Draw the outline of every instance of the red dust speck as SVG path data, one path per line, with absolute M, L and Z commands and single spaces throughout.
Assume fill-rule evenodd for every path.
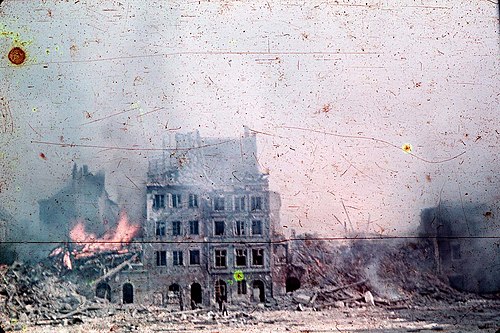
M 41 158 L 45 160 L 47 160 L 47 158 L 44 153 L 41 153 L 39 154 L 40 158 Z
M 331 107 L 330 104 L 326 104 L 321 108 L 321 112 L 325 113 L 329 113 L 327 112 L 331 111 Z
M 23 50 L 19 47 L 15 47 L 11 49 L 8 54 L 8 58 L 11 62 L 12 63 L 16 65 L 20 65 L 24 62 L 26 58 L 26 54 L 24 50 Z

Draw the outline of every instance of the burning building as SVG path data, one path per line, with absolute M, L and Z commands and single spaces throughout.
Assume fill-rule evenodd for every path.
M 118 205 L 110 199 L 108 194 L 105 189 L 105 176 L 103 172 L 92 174 L 85 165 L 79 168 L 74 164 L 72 172 L 72 177 L 65 186 L 50 198 L 39 201 L 39 218 L 43 226 L 48 230 L 52 240 L 58 240 L 62 241 L 67 240 L 71 230 L 79 223 L 83 225 L 94 234 L 100 236 L 116 226 L 116 222 L 119 211 Z
M 242 301 L 264 302 L 273 295 L 271 239 L 274 233 L 274 226 L 279 214 L 279 199 L 276 193 L 269 192 L 268 175 L 260 171 L 257 159 L 256 136 L 247 132 L 241 138 L 203 138 L 196 132 L 175 135 L 175 142 L 158 157 L 150 160 L 147 178 L 147 220 L 144 225 L 143 249 L 141 255 L 141 263 L 125 268 L 114 277 L 107 280 L 100 290 L 109 290 L 113 301 L 128 303 L 136 302 L 178 308 L 183 308 L 199 304 L 208 305 L 220 298 L 228 302 Z

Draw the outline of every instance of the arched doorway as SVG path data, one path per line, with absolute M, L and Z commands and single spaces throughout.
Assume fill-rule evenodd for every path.
M 168 304 L 169 304 L 176 307 L 178 306 L 180 310 L 183 310 L 184 308 L 183 298 L 181 293 L 181 289 L 179 285 L 180 284 L 174 283 L 169 286 L 168 291 Z
M 181 292 L 180 291 L 180 286 L 178 284 L 174 283 L 175 284 L 171 284 L 169 287 L 169 291 L 177 293 Z
M 106 299 L 109 301 L 111 301 L 111 288 L 109 284 L 104 282 L 103 283 L 99 283 L 96 288 L 96 297 Z
M 259 280 L 254 280 L 252 284 L 252 286 L 253 296 L 254 300 L 258 300 L 260 302 L 265 302 L 265 286 L 263 282 Z
M 301 285 L 300 282 L 300 280 L 294 277 L 288 277 L 286 280 L 286 292 L 291 292 L 295 291 L 299 289 Z
M 215 284 L 215 296 L 217 301 L 221 297 L 223 301 L 227 302 L 227 288 L 226 283 L 222 280 L 218 280 Z
M 123 303 L 126 304 L 130 304 L 134 302 L 133 286 L 129 283 L 125 283 L 123 286 Z
M 202 288 L 200 284 L 198 283 L 193 283 L 191 286 L 191 302 L 195 304 L 201 304 L 202 302 Z

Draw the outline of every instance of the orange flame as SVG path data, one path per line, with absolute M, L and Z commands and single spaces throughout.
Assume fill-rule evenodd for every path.
M 127 252 L 127 250 L 122 247 L 127 244 L 128 244 L 139 231 L 139 226 L 131 224 L 129 222 L 125 211 L 121 211 L 119 220 L 116 229 L 107 231 L 101 238 L 97 238 L 95 234 L 89 233 L 85 230 L 85 226 L 81 220 L 74 226 L 70 232 L 70 239 L 74 242 L 84 246 L 81 250 L 75 251 L 74 249 L 73 254 L 76 258 L 83 257 L 88 257 L 100 252 L 109 251 Z

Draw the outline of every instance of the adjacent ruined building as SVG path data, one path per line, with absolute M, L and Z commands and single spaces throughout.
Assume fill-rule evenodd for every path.
M 143 303 L 176 308 L 193 307 L 197 304 L 210 305 L 220 298 L 228 302 L 264 302 L 273 295 L 272 269 L 274 264 L 271 240 L 276 233 L 278 222 L 280 200 L 278 195 L 269 191 L 268 175 L 260 170 L 258 162 L 256 136 L 246 130 L 244 135 L 238 138 L 203 138 L 196 132 L 177 134 L 162 155 L 151 160 L 147 176 L 147 220 L 144 225 L 144 236 L 141 262 L 123 270 L 107 284 L 100 286 L 99 294 L 109 289 L 112 300 L 127 303 Z M 234 275 L 240 270 L 240 278 Z
M 86 165 L 79 168 L 74 164 L 71 177 L 65 186 L 50 198 L 39 201 L 39 218 L 42 226 L 47 230 L 50 235 L 51 240 L 63 240 L 67 239 L 71 230 L 76 223 L 82 223 L 88 230 L 97 235 L 101 235 L 110 229 L 115 227 L 117 218 L 119 211 L 118 205 L 110 199 L 108 194 L 105 189 L 105 176 L 103 172 L 91 173 Z
M 423 211 L 421 215 L 422 219 L 420 228 L 421 236 L 429 237 L 433 240 L 436 271 L 447 277 L 451 286 L 460 290 L 478 293 L 494 293 L 500 291 L 500 253 L 499 232 L 500 228 L 498 203 L 492 202 L 488 204 L 482 203 L 457 203 L 445 202 L 436 207 L 428 208 Z

